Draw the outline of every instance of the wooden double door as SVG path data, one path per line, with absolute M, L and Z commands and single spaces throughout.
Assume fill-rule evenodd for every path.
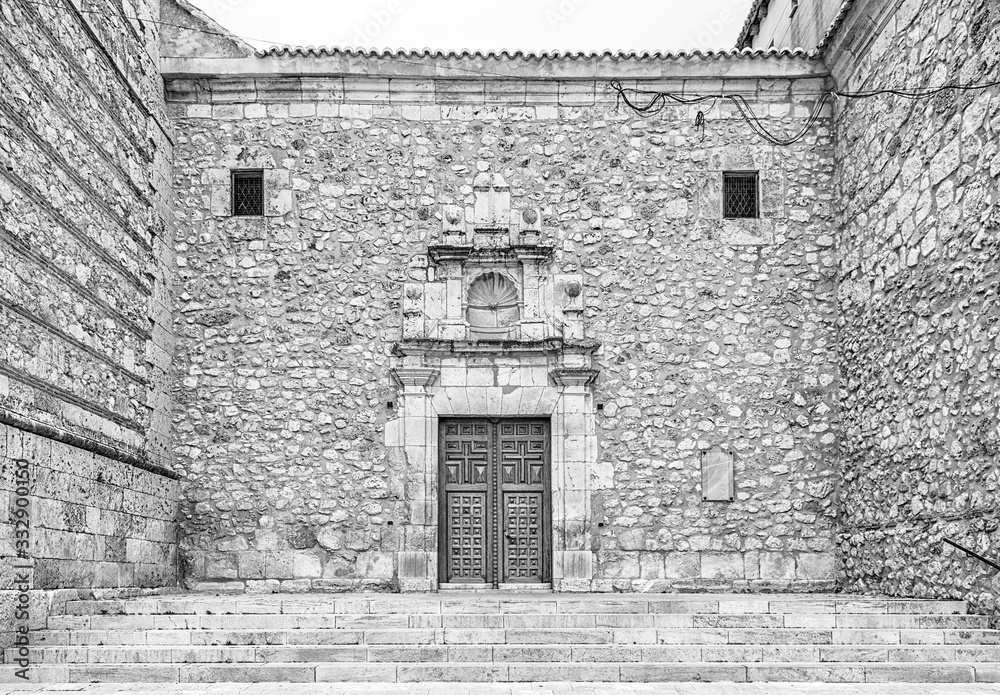
M 549 421 L 536 419 L 446 419 L 440 423 L 439 516 L 440 582 L 447 584 L 466 584 L 496 586 L 510 583 L 547 583 L 551 581 L 551 486 Z

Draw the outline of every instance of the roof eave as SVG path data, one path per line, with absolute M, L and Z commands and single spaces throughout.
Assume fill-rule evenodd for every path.
M 273 49 L 243 58 L 210 58 L 166 57 L 161 60 L 161 73 L 168 79 L 225 77 L 342 76 L 390 79 L 541 79 L 574 80 L 685 78 L 695 77 L 716 78 L 818 76 L 826 74 L 817 52 L 798 49 L 743 50 L 641 54 L 541 54 L 413 52 L 409 51 L 385 52 L 316 48 Z

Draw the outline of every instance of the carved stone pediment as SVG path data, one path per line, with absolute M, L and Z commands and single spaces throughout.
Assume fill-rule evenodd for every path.
M 473 182 L 474 204 L 469 207 L 447 205 L 443 207 L 440 241 L 428 245 L 429 268 L 426 281 L 406 283 L 403 294 L 403 341 L 528 342 L 556 339 L 579 342 L 583 340 L 584 280 L 581 274 L 556 274 L 552 268 L 556 248 L 542 240 L 542 212 L 536 208 L 512 208 L 510 190 L 501 175 L 487 172 L 478 175 Z

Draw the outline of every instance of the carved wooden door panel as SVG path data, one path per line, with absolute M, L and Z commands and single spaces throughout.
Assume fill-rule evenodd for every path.
M 490 540 L 487 530 L 491 494 L 492 442 L 490 423 L 484 420 L 472 421 L 446 421 L 441 426 L 441 471 L 443 513 L 439 516 L 443 523 L 444 570 L 449 583 L 490 583 L 494 574 L 488 545 Z
M 546 550 L 548 497 L 546 487 L 548 476 L 548 427 L 545 421 L 524 421 L 516 420 L 499 422 L 499 476 L 502 525 L 501 581 L 511 583 L 530 583 L 547 581 L 547 554 Z
M 548 421 L 514 419 L 508 420 L 464 419 L 460 420 L 442 420 L 440 438 L 440 579 L 442 583 L 498 586 L 505 583 L 550 583 L 550 474 Z

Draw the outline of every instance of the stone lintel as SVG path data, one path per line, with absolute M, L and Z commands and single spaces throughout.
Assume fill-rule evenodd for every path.
M 456 261 L 463 262 L 470 259 L 482 263 L 500 263 L 532 261 L 536 263 L 548 263 L 554 258 L 555 246 L 538 243 L 524 243 L 507 246 L 493 246 L 477 248 L 470 244 L 434 244 L 428 246 L 428 256 L 432 263 L 439 264 Z M 492 233 L 509 231 L 509 227 L 475 226 L 473 231 Z
M 439 357 L 453 355 L 489 355 L 494 356 L 529 355 L 557 355 L 561 354 L 584 355 L 594 354 L 600 345 L 596 342 L 587 342 L 571 343 L 559 338 L 549 338 L 537 340 L 481 340 L 473 341 L 434 339 L 430 338 L 422 339 L 417 338 L 396 343 L 393 347 L 392 354 L 397 357 L 422 356 Z
M 554 383 L 559 386 L 589 386 L 593 384 L 599 375 L 599 370 L 588 368 L 559 368 L 551 371 L 550 376 Z

